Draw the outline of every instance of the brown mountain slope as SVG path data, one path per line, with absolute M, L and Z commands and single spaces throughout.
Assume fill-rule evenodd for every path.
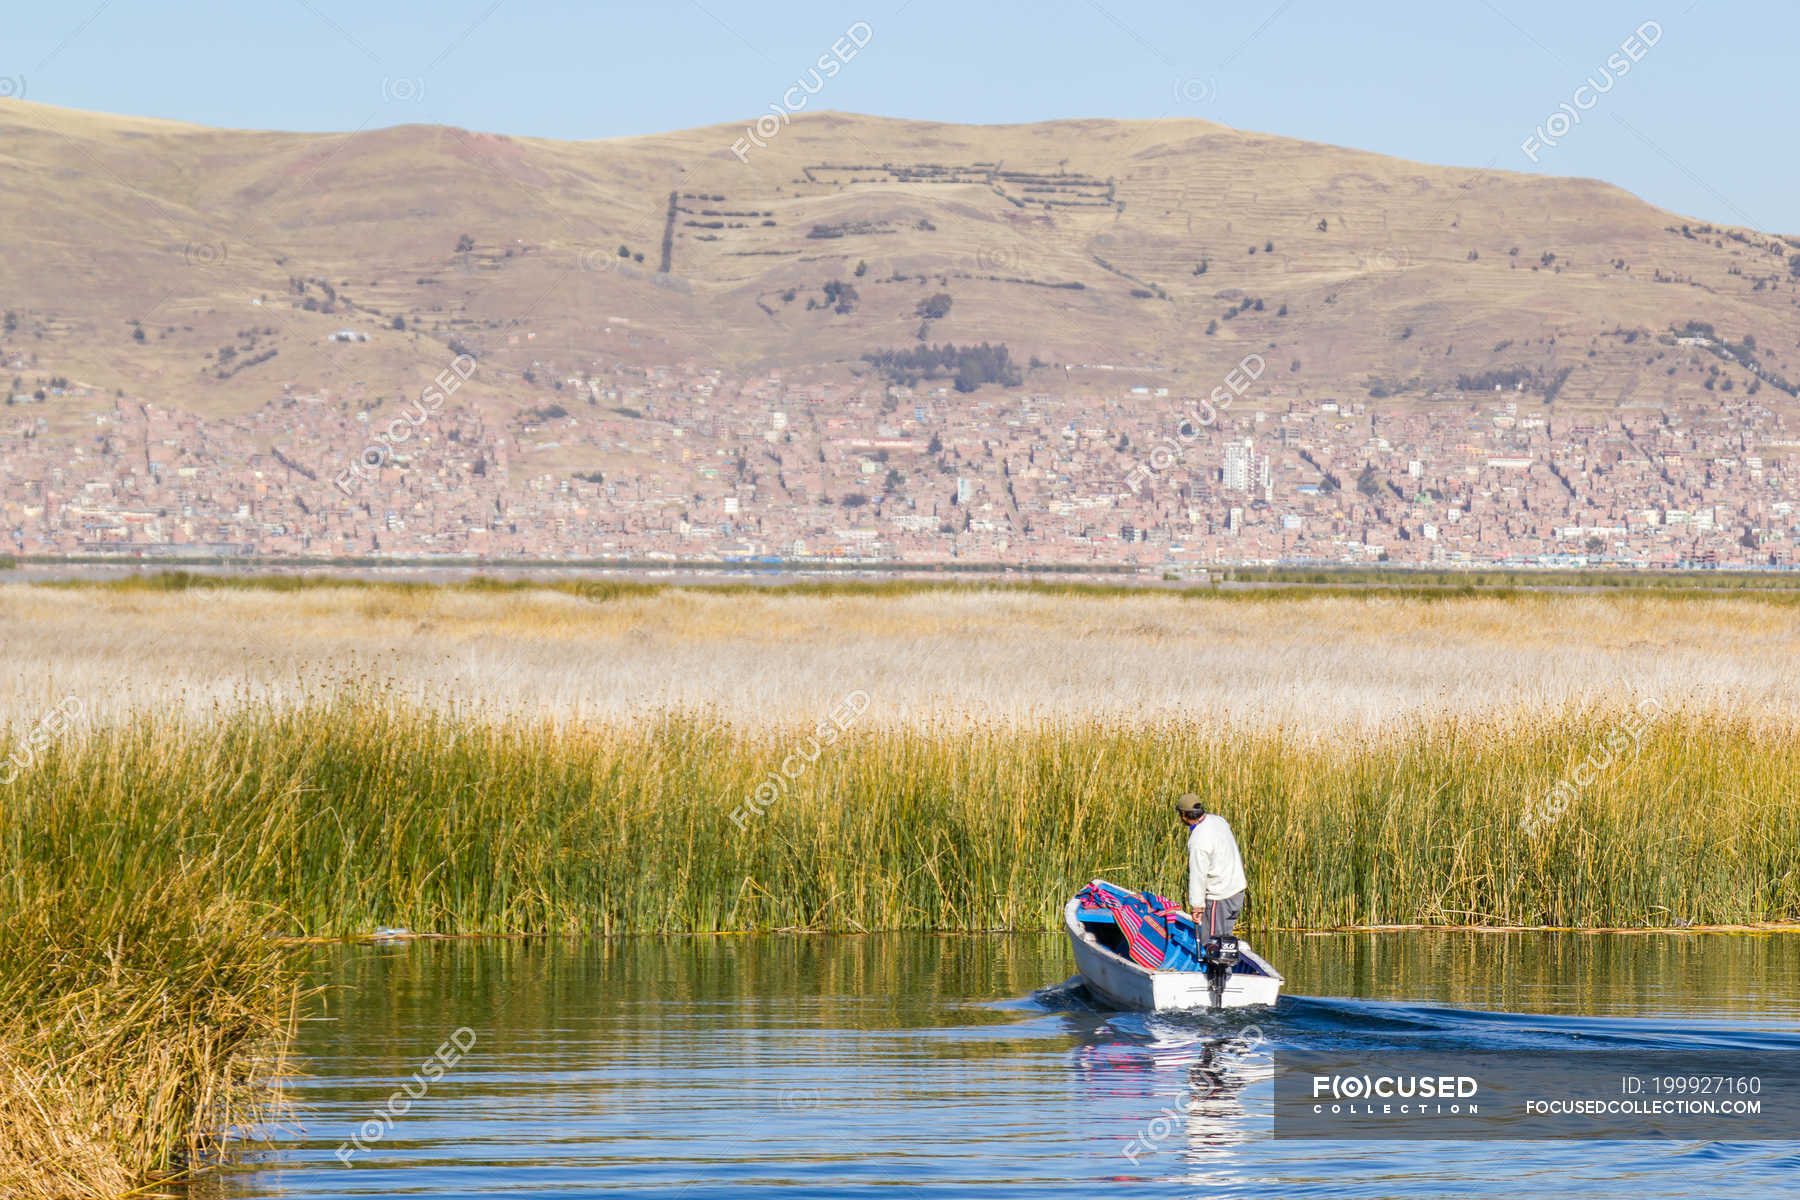
M 413 126 L 342 135 L 234 131 L 0 103 L 0 303 L 11 315 L 0 343 L 26 383 L 49 372 L 201 411 L 256 407 L 284 386 L 415 390 L 458 345 L 483 358 L 482 386 L 514 392 L 611 361 L 862 370 L 865 352 L 929 342 L 996 342 L 1060 368 L 1031 372 L 1033 388 L 1081 385 L 1080 363 L 1124 365 L 1177 389 L 1204 393 L 1242 355 L 1256 350 L 1295 393 L 1387 393 L 1407 401 L 1498 377 L 1570 406 L 1670 402 L 1713 370 L 1786 400 L 1738 361 L 1655 344 L 1670 328 L 1706 321 L 1767 379 L 1800 379 L 1800 242 L 1671 216 L 1603 183 L 1431 166 L 1192 121 L 1065 121 L 1026 126 L 966 127 L 824 113 L 802 116 L 757 147 L 739 125 L 604 142 L 564 143 Z M 942 292 L 950 311 L 927 323 L 920 305 Z M 822 291 L 835 280 L 854 286 L 854 300 Z M 329 340 L 339 328 L 368 335 L 366 343 Z

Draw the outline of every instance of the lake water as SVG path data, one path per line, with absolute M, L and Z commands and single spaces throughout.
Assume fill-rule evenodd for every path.
M 1791 936 L 1397 933 L 1263 936 L 1255 944 L 1286 973 L 1289 993 L 1275 1010 L 1156 1016 L 1098 1011 L 1068 979 L 1074 966 L 1062 935 L 939 937 L 923 935 L 431 942 L 318 950 L 315 978 L 332 988 L 301 1032 L 296 1130 L 190 1190 L 194 1196 L 261 1197 L 622 1195 L 700 1200 L 729 1197 L 1310 1197 L 1699 1197 L 1800 1195 L 1800 1144 L 1777 1142 L 1332 1142 L 1272 1140 L 1268 1045 L 1241 1054 L 1234 1087 L 1198 1094 L 1195 1069 L 1253 1020 L 1275 1048 L 1372 1043 L 1546 1048 L 1604 1039 L 1623 1046 L 1749 1047 L 1779 1056 L 1800 1050 L 1800 943 Z

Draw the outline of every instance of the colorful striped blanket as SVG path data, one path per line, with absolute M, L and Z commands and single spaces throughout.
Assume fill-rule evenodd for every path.
M 1174 971 L 1197 971 L 1201 969 L 1198 925 L 1190 915 L 1166 898 L 1154 894 L 1133 892 L 1100 880 L 1093 880 L 1077 896 L 1085 907 L 1105 910 L 1111 914 L 1125 938 L 1131 958 L 1140 965 L 1151 969 Z

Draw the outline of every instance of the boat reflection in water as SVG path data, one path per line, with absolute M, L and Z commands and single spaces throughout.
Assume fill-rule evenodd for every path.
M 1138 1113 L 1136 1122 L 1117 1128 L 1120 1177 L 1168 1181 L 1173 1175 L 1196 1187 L 1246 1186 L 1250 1182 L 1239 1149 L 1249 1142 L 1268 1138 L 1271 1125 L 1273 1061 L 1267 1034 L 1254 1021 L 1197 1015 L 1101 1014 L 1073 1012 L 1064 1015 L 1076 1045 L 1072 1051 L 1074 1071 L 1085 1099 L 1095 1111 L 1116 1112 L 1123 1106 Z M 1108 1131 L 1095 1131 L 1103 1142 Z

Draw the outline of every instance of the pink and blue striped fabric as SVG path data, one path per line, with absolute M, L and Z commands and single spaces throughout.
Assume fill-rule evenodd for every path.
M 1200 970 L 1197 926 L 1192 917 L 1167 898 L 1150 893 L 1133 892 L 1096 879 L 1081 891 L 1079 898 L 1084 906 L 1103 910 L 1111 914 L 1125 938 L 1130 956 L 1134 962 L 1151 969 L 1178 971 Z

